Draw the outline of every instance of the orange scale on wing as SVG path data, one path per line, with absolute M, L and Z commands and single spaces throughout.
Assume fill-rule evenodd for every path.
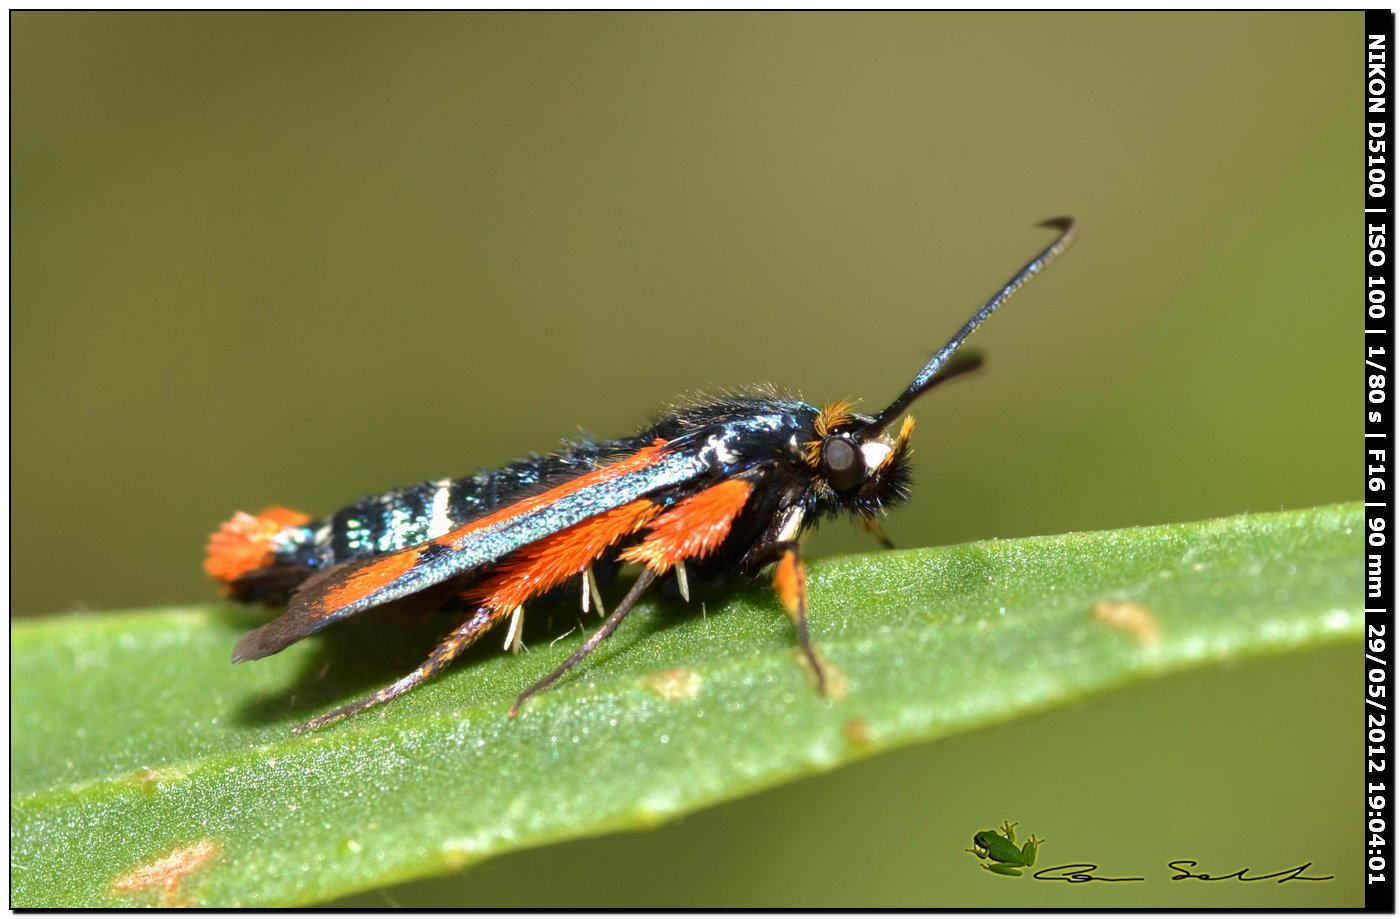
M 641 499 L 602 513 L 521 548 L 501 563 L 487 579 L 471 588 L 466 596 L 496 611 L 509 611 L 580 574 L 612 545 L 637 532 L 660 513 L 661 507 L 647 499 Z
M 371 596 L 412 572 L 430 546 L 444 547 L 450 550 L 460 549 L 484 531 L 546 507 L 570 495 L 644 469 L 665 459 L 665 441 L 660 439 L 619 461 L 579 476 L 536 495 L 522 499 L 485 516 L 473 520 L 428 542 L 370 560 L 330 577 L 312 592 L 304 588 L 300 612 L 310 619 L 322 620 L 339 616 L 344 609 Z M 585 527 L 597 518 L 591 518 L 575 526 Z M 538 546 L 545 540 L 538 540 L 532 546 Z M 299 612 L 295 604 L 291 611 Z
M 708 555 L 716 549 L 728 535 L 734 520 L 742 510 L 753 488 L 749 482 L 739 479 L 730 479 L 680 502 L 653 523 L 644 541 L 623 551 L 620 556 L 623 560 L 644 564 L 655 572 L 661 573 L 679 562 Z
M 323 605 L 307 612 L 312 618 L 321 617 L 373 594 L 413 569 L 426 548 L 426 544 L 395 552 L 369 563 L 358 569 L 343 582 L 327 591 Z
M 474 533 L 519 516 L 551 505 L 565 497 L 595 486 L 601 485 L 655 464 L 664 458 L 666 441 L 657 439 L 651 446 L 640 449 L 627 458 L 584 474 L 535 496 L 522 499 L 493 513 L 475 520 L 432 540 L 435 544 L 456 548 L 465 543 Z M 591 521 L 584 521 L 576 526 L 583 526 Z

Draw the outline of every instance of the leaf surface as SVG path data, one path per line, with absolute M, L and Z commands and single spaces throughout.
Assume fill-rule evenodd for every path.
M 227 607 L 49 617 L 12 624 L 12 906 L 267 905 L 304 904 L 463 867 L 506 851 L 651 824 L 893 748 L 1007 721 L 1118 686 L 1195 667 L 1358 639 L 1363 631 L 1362 509 L 1344 505 L 1187 524 L 1012 540 L 816 560 L 809 573 L 813 635 L 845 695 L 822 699 L 798 661 L 791 624 L 766 589 L 697 591 L 690 609 L 663 599 L 644 604 L 600 650 L 554 689 L 532 700 L 514 721 L 504 714 L 513 696 L 560 662 L 582 640 L 575 608 L 532 611 L 528 653 L 512 658 L 488 641 L 441 677 L 398 701 L 308 736 L 292 736 L 290 726 L 397 678 L 418 664 L 447 623 L 361 616 L 268 659 L 231 667 L 231 646 L 261 615 Z

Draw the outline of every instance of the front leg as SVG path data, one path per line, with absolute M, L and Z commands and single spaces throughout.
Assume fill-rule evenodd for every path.
M 752 569 L 774 561 L 776 565 L 773 575 L 773 583 L 780 599 L 795 625 L 800 647 L 816 678 L 819 691 L 827 695 L 827 683 L 824 671 L 811 643 L 808 627 L 808 609 L 805 566 L 802 561 L 798 538 L 804 521 L 805 511 L 803 505 L 795 504 L 785 511 L 773 535 L 750 551 L 744 563 Z
M 774 585 L 785 608 L 794 621 L 801 650 L 807 659 L 816 678 L 819 691 L 824 695 L 828 692 L 825 675 L 811 642 L 808 627 L 808 610 L 805 567 L 801 559 L 799 544 L 794 540 L 776 545 L 780 555 L 774 574 Z

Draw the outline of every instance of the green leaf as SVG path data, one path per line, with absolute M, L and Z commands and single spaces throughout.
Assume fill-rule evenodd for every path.
M 307 903 L 466 866 L 500 853 L 564 839 L 653 825 L 684 813 L 899 746 L 963 732 L 1066 703 L 1092 692 L 1202 665 L 1356 639 L 1363 631 L 1361 506 L 1350 505 L 1121 531 L 1011 540 L 814 561 L 809 576 L 814 639 L 847 685 L 844 698 L 822 699 L 797 660 L 791 625 L 765 589 L 697 594 L 691 611 L 666 600 L 643 605 L 588 662 L 510 721 L 504 713 L 514 695 L 558 663 L 581 639 L 572 608 L 533 613 L 528 653 L 517 657 L 482 648 L 432 683 L 387 706 L 308 736 L 291 735 L 294 723 L 385 684 L 418 664 L 444 623 L 362 616 L 266 660 L 233 668 L 227 658 L 238 634 L 261 619 L 243 610 L 216 608 L 55 617 L 12 625 L 12 906 L 263 905 Z

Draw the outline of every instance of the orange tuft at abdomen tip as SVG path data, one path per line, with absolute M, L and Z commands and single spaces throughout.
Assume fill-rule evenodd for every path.
M 287 528 L 305 525 L 311 520 L 307 515 L 282 507 L 272 507 L 255 516 L 239 511 L 210 537 L 204 567 L 207 573 L 220 582 L 231 583 L 250 572 L 271 565 L 274 560 L 274 542 L 277 535 Z

